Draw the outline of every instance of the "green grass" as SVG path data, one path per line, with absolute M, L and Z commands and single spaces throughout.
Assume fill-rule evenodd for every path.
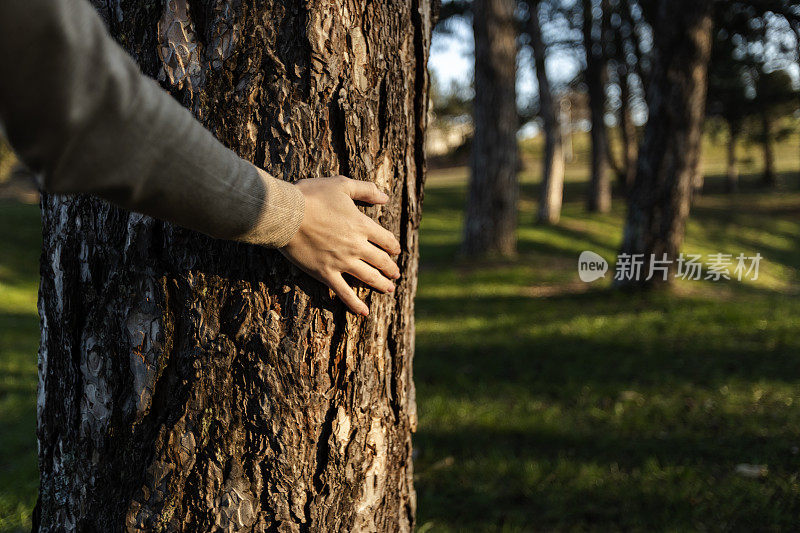
M 37 372 L 36 363 L 39 335 L 39 324 L 36 306 L 40 233 L 38 206 L 18 204 L 10 201 L 0 200 L 0 531 L 30 530 L 30 517 L 36 497 L 38 484 L 35 429 Z
M 624 206 L 618 197 L 612 214 L 587 216 L 582 207 L 585 184 L 585 140 L 576 140 L 577 161 L 569 166 L 563 222 L 558 228 L 534 226 L 537 163 L 531 160 L 523 174 L 518 258 L 468 264 L 458 257 L 466 176 L 464 168 L 432 172 L 427 186 L 421 238 L 421 266 L 417 307 L 417 350 L 415 363 L 420 428 L 414 438 L 419 531 L 626 530 L 794 530 L 800 511 L 800 280 L 800 186 L 800 142 L 795 138 L 778 147 L 782 186 L 776 193 L 757 189 L 758 152 L 752 147 L 741 194 L 721 195 L 722 151 L 712 146 L 705 161 L 708 192 L 695 205 L 685 248 L 689 252 L 761 253 L 764 257 L 758 282 L 684 282 L 671 293 L 619 294 L 610 289 L 607 279 L 588 286 L 577 279 L 577 255 L 587 248 L 613 260 L 619 242 Z M 38 324 L 35 307 L 39 234 L 37 207 L 5 202 L 0 209 L 0 531 L 27 529 L 36 493 L 35 395 Z M 735 472 L 738 463 L 768 465 L 765 476 L 750 479 Z M 522 151 L 535 153 L 531 143 Z
M 672 293 L 620 294 L 612 291 L 607 280 L 588 286 L 577 278 L 577 256 L 585 248 L 613 260 L 619 243 L 624 207 L 619 199 L 610 215 L 586 215 L 582 209 L 585 174 L 579 161 L 569 169 L 563 222 L 557 229 L 533 225 L 536 164 L 522 176 L 522 207 L 518 259 L 469 264 L 458 258 L 465 191 L 466 169 L 432 172 L 427 186 L 421 237 L 421 270 L 417 303 L 417 350 L 415 368 L 420 425 L 415 441 L 420 531 L 617 530 L 795 530 L 800 509 L 800 303 L 797 298 L 800 260 L 800 195 L 797 175 L 799 150 L 796 141 L 781 148 L 782 188 L 776 193 L 756 189 L 758 167 L 748 167 L 741 195 L 707 194 L 697 200 L 685 250 L 698 253 L 761 253 L 764 257 L 758 282 L 683 282 Z M 767 475 L 754 479 L 735 473 L 738 463 L 767 465 Z M 713 150 L 704 167 L 711 172 L 724 168 Z M 722 177 L 709 176 L 707 190 L 722 190 Z

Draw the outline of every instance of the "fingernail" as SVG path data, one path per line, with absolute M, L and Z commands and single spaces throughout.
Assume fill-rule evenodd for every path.
M 381 196 L 380 196 L 382 201 L 387 202 L 388 202 L 389 198 L 389 197 L 386 193 L 382 192 L 381 191 Z
M 396 273 L 393 275 L 393 279 L 399 279 L 400 277 L 400 273 Z
M 368 316 L 369 312 L 367 307 L 365 307 L 361 310 L 360 314 L 365 317 Z
M 394 292 L 395 288 L 394 285 L 393 285 L 388 288 L 388 292 Z

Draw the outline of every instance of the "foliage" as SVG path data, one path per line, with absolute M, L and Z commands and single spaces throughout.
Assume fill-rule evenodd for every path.
M 454 80 L 446 87 L 442 87 L 441 83 L 432 75 L 431 91 L 430 96 L 435 119 L 446 122 L 465 117 L 471 117 L 472 110 L 473 86 L 464 87 Z
M 790 75 L 784 69 L 768 72 L 758 72 L 755 85 L 755 94 L 752 107 L 759 113 L 768 117 L 771 121 L 775 121 L 783 117 L 791 115 L 797 101 L 798 93 L 794 88 Z M 759 131 L 755 138 L 760 142 L 779 141 L 784 139 L 792 133 L 792 128 L 786 126 L 772 132 L 772 139 L 764 139 L 765 132 Z
M 706 110 L 709 115 L 722 118 L 727 124 L 734 136 L 738 135 L 751 106 L 746 79 L 747 65 L 733 40 L 736 34 L 726 29 L 718 29 L 715 33 L 709 70 L 707 105 Z M 722 18 L 730 26 L 735 13 L 718 5 L 716 15 L 718 19 Z

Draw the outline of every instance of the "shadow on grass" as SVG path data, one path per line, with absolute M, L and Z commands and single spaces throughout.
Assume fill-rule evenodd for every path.
M 800 190 L 800 174 L 796 171 L 785 171 L 776 173 L 776 179 L 777 185 L 774 187 L 767 187 L 762 184 L 761 180 L 762 174 L 755 172 L 745 172 L 741 174 L 739 178 L 738 191 L 732 195 L 759 193 L 768 192 L 795 191 Z M 702 195 L 717 194 L 729 194 L 727 190 L 727 177 L 723 174 L 707 174 L 704 178 L 704 182 L 702 190 Z
M 533 254 L 544 253 L 556 255 L 574 255 L 575 264 L 577 267 L 578 255 L 581 251 L 588 249 L 600 253 L 616 253 L 616 245 L 610 246 L 608 240 L 600 239 L 587 232 L 569 228 L 562 225 L 549 227 L 535 226 L 555 241 L 565 243 L 559 246 L 540 240 L 536 240 L 527 236 L 519 239 L 518 246 L 519 252 L 523 254 Z M 615 242 L 619 240 L 616 230 L 609 240 Z
M 586 385 L 616 389 L 638 384 L 689 384 L 697 386 L 717 386 L 733 378 L 748 380 L 767 379 L 787 383 L 800 378 L 797 355 L 800 351 L 800 342 L 790 326 L 781 322 L 778 316 L 800 311 L 799 305 L 763 289 L 751 288 L 745 306 L 735 303 L 723 310 L 717 301 L 658 294 L 620 294 L 610 290 L 598 290 L 543 299 L 520 296 L 419 297 L 418 304 L 423 325 L 418 329 L 419 355 L 415 361 L 418 381 L 436 383 L 438 388 L 457 394 L 465 386 L 535 388 L 540 391 L 554 391 Z
M 651 531 L 713 529 L 727 524 L 721 529 L 760 530 L 763 526 L 793 528 L 792 517 L 800 511 L 800 502 L 787 491 L 795 468 L 788 437 L 767 442 L 757 435 L 745 434 L 722 438 L 712 434 L 646 437 L 609 432 L 602 429 L 581 434 L 550 431 L 467 427 L 454 431 L 423 430 L 414 441 L 419 448 L 417 475 L 421 513 L 420 522 L 425 524 L 427 509 L 447 510 L 448 524 L 455 530 L 459 525 L 472 531 L 491 530 L 552 530 L 583 524 L 597 530 L 647 530 Z M 770 462 L 769 479 L 745 479 L 734 475 L 735 465 L 743 460 L 742 449 L 759 449 L 758 456 L 744 456 L 752 461 Z M 447 458 L 426 457 L 426 450 L 448 450 Z
M 464 258 L 461 253 L 461 239 L 460 224 L 458 224 L 459 231 L 453 231 L 457 224 L 453 223 L 443 227 L 424 227 L 426 239 L 420 244 L 421 265 L 425 268 L 437 266 L 451 266 L 470 270 L 524 264 L 532 259 L 542 256 L 565 257 L 573 256 L 576 266 L 579 252 L 587 249 L 603 254 L 612 254 L 616 252 L 617 243 L 621 237 L 616 230 L 608 239 L 601 239 L 591 233 L 567 227 L 563 225 L 553 226 L 532 225 L 528 227 L 521 227 L 517 246 L 518 254 L 517 258 L 493 260 Z

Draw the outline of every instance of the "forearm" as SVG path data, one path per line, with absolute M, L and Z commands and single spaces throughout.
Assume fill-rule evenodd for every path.
M 285 245 L 299 225 L 303 215 L 303 195 L 291 185 L 270 177 L 223 146 L 184 109 L 151 80 L 142 75 L 135 64 L 107 34 L 98 16 L 84 0 L 5 0 L 0 3 L 0 117 L 10 141 L 23 160 L 43 177 L 43 188 L 54 193 L 92 193 L 124 207 L 173 222 L 219 238 L 235 239 L 273 246 Z

